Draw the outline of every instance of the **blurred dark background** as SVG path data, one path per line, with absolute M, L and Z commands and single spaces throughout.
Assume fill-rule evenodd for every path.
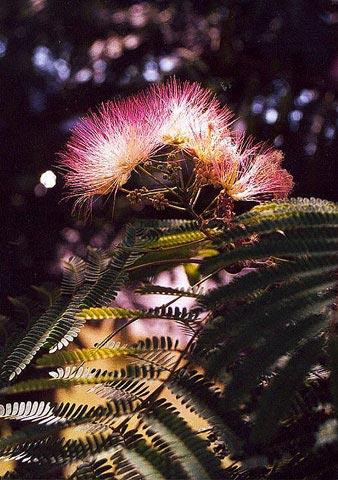
M 0 128 L 2 212 L 0 274 L 2 307 L 7 309 L 6 298 L 28 292 L 30 286 L 58 280 L 62 260 L 73 253 L 84 255 L 86 243 L 99 247 L 107 244 L 123 222 L 121 213 L 112 224 L 109 207 L 97 201 L 92 221 L 85 226 L 71 216 L 71 204 L 62 201 L 62 179 L 55 166 L 58 153 L 66 142 L 70 129 L 81 115 L 102 101 L 118 96 L 123 96 L 174 74 L 179 78 L 198 81 L 218 94 L 223 103 L 230 105 L 239 118 L 235 128 L 244 129 L 261 140 L 266 140 L 285 151 L 285 165 L 295 177 L 294 195 L 311 196 L 334 199 L 337 193 L 337 145 L 338 19 L 337 2 L 320 0 L 149 1 L 45 0 L 0 0 Z M 134 214 L 121 199 L 120 207 L 124 220 Z

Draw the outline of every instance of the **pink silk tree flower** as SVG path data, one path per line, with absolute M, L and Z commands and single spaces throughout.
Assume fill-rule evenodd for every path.
M 213 95 L 211 91 L 202 87 L 197 83 L 184 82 L 182 83 L 172 77 L 167 83 L 153 86 L 151 90 L 154 100 L 155 107 L 162 115 L 165 120 L 163 124 L 162 133 L 162 139 L 163 143 L 175 146 L 181 149 L 193 149 L 193 139 L 198 137 L 202 139 L 209 134 L 209 128 L 217 130 L 228 131 L 229 124 L 229 120 L 232 116 L 229 110 L 221 107 L 219 100 Z
M 65 151 L 60 157 L 60 163 L 65 171 L 65 182 L 70 192 L 68 196 L 75 198 L 74 209 L 83 208 L 89 212 L 94 195 L 104 195 L 113 193 L 127 182 L 132 172 L 138 165 L 152 157 L 162 145 L 160 141 L 163 115 L 159 115 L 154 109 L 148 94 L 145 92 L 118 102 L 112 101 L 102 105 L 96 113 L 92 113 L 81 119 L 74 129 Z
M 225 123 L 219 124 L 217 129 L 210 122 L 205 132 L 201 132 L 196 129 L 195 128 L 187 143 L 185 150 L 193 156 L 194 156 L 196 161 L 206 164 L 210 164 L 212 162 L 216 164 L 225 160 L 225 154 L 234 161 L 235 157 L 239 157 L 240 153 L 236 145 L 232 140 L 232 134 L 228 128 L 228 124 Z M 230 118 L 231 113 L 229 113 L 227 118 Z
M 283 156 L 280 151 L 269 148 L 265 148 L 261 145 L 254 146 L 248 141 L 245 146 L 240 140 L 233 140 L 238 142 L 237 148 L 234 149 L 234 143 L 231 143 L 230 148 L 225 147 L 222 158 L 211 162 L 208 166 L 211 172 L 212 183 L 221 186 L 226 194 L 235 200 L 254 201 L 260 202 L 272 199 L 282 199 L 287 197 L 293 186 L 293 180 L 291 174 L 281 167 Z

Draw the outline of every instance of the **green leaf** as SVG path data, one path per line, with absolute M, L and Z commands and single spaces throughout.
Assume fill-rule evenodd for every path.
M 255 444 L 265 444 L 269 442 L 276 432 L 278 427 L 278 423 L 288 412 L 292 406 L 295 393 L 304 380 L 310 369 L 316 362 L 322 350 L 323 342 L 323 338 L 312 338 L 306 342 L 292 355 L 284 368 L 276 375 L 268 389 L 264 392 L 260 401 L 257 415 L 251 437 L 251 441 Z
M 165 295 L 169 295 L 183 297 L 189 297 L 196 298 L 201 296 L 201 288 L 192 287 L 188 289 L 183 288 L 175 288 L 149 284 L 145 284 L 135 290 L 135 293 L 142 295 L 154 294 Z
M 131 356 L 139 352 L 136 348 L 124 346 L 116 346 L 118 347 L 104 348 L 85 348 L 66 351 L 62 351 L 44 355 L 37 359 L 36 364 L 39 366 L 55 366 L 69 364 L 75 364 L 85 362 L 94 361 L 100 359 L 105 359 L 126 356 Z
M 149 310 L 133 310 L 115 307 L 116 308 L 108 307 L 99 307 L 83 309 L 75 316 L 80 319 L 86 320 L 127 319 L 150 319 L 154 318 L 157 319 L 174 320 L 178 322 L 187 323 L 193 322 L 197 320 L 197 312 L 189 312 L 185 307 L 181 309 L 178 307 L 166 307 L 165 305 L 147 309 Z
M 118 381 L 123 378 L 141 378 L 158 379 L 163 369 L 150 365 L 128 365 L 127 367 L 100 375 L 94 376 L 74 377 L 66 379 L 67 378 L 42 378 L 26 380 L 7 387 L 1 388 L 0 393 L 10 394 L 24 392 L 41 391 L 58 388 L 69 388 L 78 385 L 86 385 L 104 383 L 112 383 Z
M 86 462 L 78 466 L 73 474 L 67 476 L 67 480 L 113 480 L 116 478 L 111 469 L 112 469 L 111 465 L 107 464 L 108 460 L 104 457 L 103 459 Z
M 199 480 L 212 480 L 224 478 L 224 473 L 221 468 L 220 463 L 207 449 L 207 442 L 198 436 L 179 415 L 175 409 L 171 404 L 160 401 L 156 402 L 151 414 L 145 417 L 146 423 L 151 426 L 152 431 L 155 431 L 177 454 L 179 460 L 190 479 Z
M 214 431 L 223 442 L 228 452 L 233 455 L 237 455 L 241 453 L 242 447 L 242 441 L 236 432 L 240 427 L 240 423 L 239 418 L 235 418 L 234 415 L 226 411 L 224 407 L 224 401 L 218 388 L 211 382 L 205 379 L 203 375 L 198 374 L 195 372 L 190 372 L 182 370 L 177 372 L 166 385 L 185 406 L 199 415 L 214 427 Z
M 327 322 L 326 316 L 322 315 L 313 315 L 302 320 L 295 325 L 291 325 L 282 330 L 275 330 L 273 335 L 267 335 L 266 341 L 262 345 L 257 347 L 255 351 L 247 356 L 234 371 L 231 382 L 226 391 L 226 396 L 230 402 L 234 404 L 239 402 L 245 394 L 248 394 L 252 388 L 256 386 L 262 376 L 269 374 L 268 370 L 278 359 L 291 353 L 295 350 L 304 339 L 309 339 L 322 331 Z

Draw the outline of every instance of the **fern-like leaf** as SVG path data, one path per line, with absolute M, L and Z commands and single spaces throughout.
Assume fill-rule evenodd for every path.
M 121 308 L 101 307 L 83 309 L 77 316 L 77 318 L 82 318 L 86 320 L 125 319 L 131 319 L 135 318 L 145 319 L 163 319 L 174 320 L 178 322 L 188 323 L 197 321 L 197 312 L 190 312 L 185 308 L 180 309 L 179 307 L 172 308 L 172 307 L 161 306 L 148 309 L 149 310 L 133 310 Z
M 136 348 L 124 346 L 116 346 L 118 347 L 106 348 L 86 348 L 67 351 L 61 351 L 49 354 L 46 354 L 37 359 L 36 364 L 39 366 L 56 366 L 68 364 L 75 364 L 85 362 L 94 361 L 100 359 L 105 359 L 126 356 L 131 356 L 139 352 Z
M 142 295 L 154 294 L 165 295 L 170 295 L 174 296 L 185 297 L 200 298 L 202 294 L 202 291 L 200 287 L 192 287 L 188 289 L 182 288 L 175 288 L 149 284 L 146 284 L 136 289 L 135 293 Z
M 163 401 L 157 401 L 150 416 L 145 417 L 146 424 L 151 425 L 152 431 L 156 431 L 165 441 L 171 447 L 179 454 L 177 456 L 184 470 L 190 479 L 198 480 L 219 479 L 224 478 L 224 473 L 221 468 L 220 463 L 211 453 L 207 448 L 207 442 L 196 435 L 178 413 L 172 405 Z
M 54 409 L 51 402 L 37 401 L 20 401 L 22 402 L 7 403 L 4 405 L 0 404 L 0 417 L 9 420 L 11 420 L 38 421 L 42 418 L 48 417 L 52 413 Z
M 265 443 L 269 442 L 277 430 L 279 420 L 283 418 L 288 412 L 292 405 L 293 399 L 293 395 L 301 385 L 303 381 L 310 369 L 316 362 L 322 351 L 323 342 L 323 338 L 313 338 L 305 342 L 290 358 L 286 365 L 272 381 L 269 387 L 263 395 L 259 403 L 259 407 L 251 439 L 254 444 Z
M 129 400 L 143 400 L 149 393 L 149 387 L 147 382 L 136 380 L 125 379 L 118 382 L 115 382 L 111 385 L 103 384 L 95 385 L 87 391 L 94 393 L 99 397 L 111 401 L 123 398 Z
M 72 403 L 56 403 L 56 404 L 41 402 L 20 402 L 8 403 L 4 406 L 0 404 L 1 417 L 9 420 L 19 420 L 23 422 L 32 422 L 37 424 L 63 428 L 75 425 L 94 422 L 102 423 L 106 424 L 121 416 L 131 415 L 139 407 L 140 402 L 134 399 L 123 399 L 112 399 L 103 406 L 95 407 L 89 407 L 88 405 Z M 23 440 L 30 437 L 30 429 L 21 430 Z M 41 430 L 42 437 L 53 433 L 53 428 Z M 19 439 L 21 435 L 16 432 L 14 439 Z M 34 430 L 35 436 L 38 436 L 38 430 Z M 119 387 L 124 390 L 124 385 Z
M 267 234 L 277 232 L 296 231 L 300 229 L 305 229 L 338 228 L 338 205 L 332 202 L 323 201 L 319 199 L 308 199 L 298 198 L 285 201 L 264 203 L 253 207 L 250 211 L 236 217 L 233 222 L 232 226 L 222 234 L 223 241 L 232 242 L 249 236 L 253 234 Z
M 238 306 L 224 317 L 217 317 L 206 326 L 199 339 L 198 345 L 210 345 L 215 341 L 219 342 L 226 336 L 235 334 L 238 348 L 249 345 L 266 333 L 267 328 L 272 327 L 273 330 L 278 327 L 316 313 L 322 313 L 326 307 L 334 301 L 335 295 L 333 288 L 337 282 L 322 274 L 317 276 L 313 276 L 298 282 L 294 282 L 269 291 L 257 297 L 254 301 Z M 233 356 L 238 350 L 229 350 L 229 354 Z
M 67 480 L 113 480 L 116 478 L 112 471 L 111 465 L 109 465 L 108 460 L 105 458 L 100 460 L 94 461 L 86 462 L 78 466 L 73 474 L 67 476 Z
M 106 305 L 112 302 L 115 298 L 118 292 L 125 284 L 128 279 L 128 276 L 125 270 L 136 262 L 143 254 L 140 248 L 147 239 L 146 233 L 130 225 L 127 227 L 125 236 L 121 244 L 115 251 L 107 267 L 103 270 L 94 284 L 91 283 L 92 277 L 93 265 L 89 266 L 89 282 L 87 282 L 87 286 L 77 299 L 75 298 L 71 307 L 54 325 L 47 339 L 47 345 L 52 352 L 65 346 L 77 336 L 79 331 L 85 322 L 85 318 L 80 318 L 75 314 L 83 308 L 89 308 L 95 305 Z
M 11 380 L 27 366 L 42 347 L 49 347 L 51 351 L 62 348 L 75 338 L 84 323 L 84 319 L 75 319 L 75 315 L 82 308 L 89 308 L 96 305 L 107 305 L 115 298 L 118 291 L 125 283 L 127 279 L 125 269 L 131 265 L 144 254 L 139 247 L 145 243 L 145 233 L 129 225 L 126 231 L 126 235 L 120 247 L 116 249 L 107 267 L 105 260 L 99 254 L 93 255 L 91 251 L 91 260 L 87 267 L 87 272 L 83 275 L 84 263 L 76 259 L 71 261 L 71 266 L 67 266 L 61 290 L 60 300 L 54 305 L 37 321 L 26 335 L 13 350 L 4 363 L 1 374 L 2 378 Z M 74 298 L 73 294 L 77 288 L 78 290 Z M 105 268 L 102 272 L 98 272 L 101 268 Z
M 115 433 L 109 434 L 101 433 L 86 436 L 75 440 L 71 439 L 67 440 L 63 439 L 51 438 L 18 444 L 11 445 L 10 439 L 1 440 L 0 445 L 0 458 L 18 460 L 25 462 L 29 462 L 43 464 L 46 466 L 52 464 L 56 464 L 60 466 L 64 466 L 68 464 L 100 453 L 118 447 L 121 442 L 121 437 Z
M 128 365 L 127 367 L 100 375 L 68 378 L 43 378 L 26 380 L 3 388 L 0 393 L 11 394 L 25 392 L 40 391 L 58 388 L 69 388 L 78 385 L 85 385 L 105 383 L 111 383 L 119 380 L 123 378 L 139 378 L 158 379 L 164 369 L 154 367 L 153 365 Z
M 298 258 L 297 261 L 289 261 L 276 264 L 252 271 L 243 276 L 237 277 L 230 283 L 212 290 L 204 295 L 199 297 L 200 304 L 205 308 L 214 310 L 219 308 L 229 302 L 239 299 L 252 299 L 254 295 L 272 285 L 284 282 L 296 282 L 305 277 L 318 274 L 323 274 L 332 275 L 338 268 L 338 256 L 332 255 L 327 256 L 311 257 L 306 256 Z
M 227 451 L 233 455 L 237 455 L 241 453 L 242 445 L 242 441 L 237 433 L 242 427 L 240 419 L 226 411 L 224 407 L 224 400 L 218 388 L 211 382 L 206 380 L 203 375 L 183 370 L 173 376 L 167 386 L 186 407 L 195 412 L 203 418 L 208 421 L 208 423 L 214 427 L 214 431 L 224 444 Z
M 74 291 L 78 287 L 79 282 L 82 278 L 83 268 L 83 264 L 76 259 L 73 259 L 68 262 L 63 278 L 60 295 L 58 299 L 34 324 L 22 340 L 17 343 L 3 364 L 1 371 L 1 377 L 10 381 L 20 374 L 24 368 L 28 365 L 37 353 L 45 344 L 55 321 L 66 309 L 70 302 Z M 79 267 L 80 272 L 76 271 Z
M 154 449 L 148 444 L 146 442 L 142 436 L 134 431 L 130 431 L 124 436 L 124 440 L 126 447 L 121 450 L 120 454 L 121 456 L 118 460 L 118 464 L 127 463 L 131 471 L 137 471 L 144 479 L 151 478 L 162 479 L 160 480 L 179 478 L 185 479 L 184 473 L 179 467 L 178 463 L 158 449 Z

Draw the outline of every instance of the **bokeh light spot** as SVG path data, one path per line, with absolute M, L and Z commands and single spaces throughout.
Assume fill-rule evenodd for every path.
M 264 99 L 261 97 L 256 97 L 252 103 L 251 108 L 252 113 L 257 114 L 258 114 L 262 113 L 264 105 Z
M 0 40 L 0 58 L 5 56 L 7 48 L 7 40 L 6 40 L 2 38 Z
M 276 109 L 270 108 L 266 110 L 264 118 L 265 118 L 266 123 L 270 124 L 274 124 L 277 121 L 278 117 L 278 113 Z
M 75 80 L 80 83 L 83 83 L 88 81 L 92 78 L 92 74 L 91 70 L 87 68 L 83 68 L 77 72 L 75 76 Z
M 294 122 L 298 122 L 302 119 L 303 115 L 303 113 L 299 110 L 293 110 L 289 115 L 290 120 Z
M 160 69 L 164 72 L 169 72 L 176 68 L 179 61 L 180 60 L 176 57 L 172 56 L 165 56 L 160 59 L 159 62 Z
M 56 184 L 56 176 L 54 172 L 50 170 L 46 170 L 40 177 L 40 181 L 43 186 L 48 189 L 49 188 L 53 188 Z
M 151 82 L 158 81 L 160 77 L 159 76 L 157 64 L 154 60 L 149 60 L 151 61 L 146 62 L 145 67 L 143 74 L 143 77 L 149 82 Z

